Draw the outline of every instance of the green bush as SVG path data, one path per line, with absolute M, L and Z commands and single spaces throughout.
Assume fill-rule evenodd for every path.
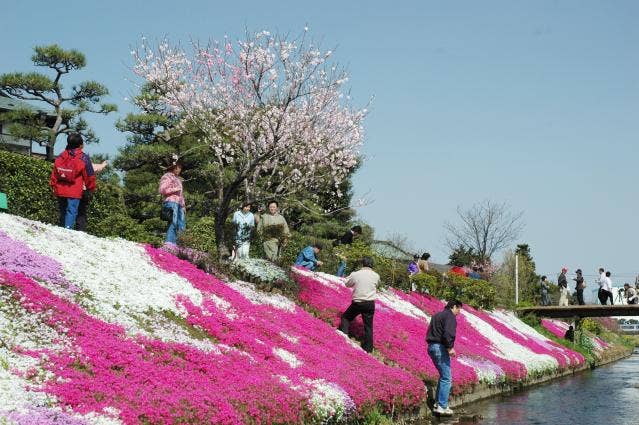
M 440 280 L 435 276 L 431 274 L 423 273 L 419 273 L 414 275 L 409 279 L 415 284 L 417 292 L 423 292 L 435 295 L 439 290 L 442 285 L 440 285 L 441 280 Z
M 494 307 L 495 295 L 495 287 L 489 282 L 479 279 L 471 279 L 466 277 L 450 273 L 446 282 L 450 288 L 451 295 L 459 300 L 476 308 L 492 309 Z
M 581 325 L 581 329 L 592 333 L 596 335 L 600 335 L 602 333 L 603 329 L 603 328 L 600 323 L 590 318 L 586 318 L 582 320 Z
M 213 217 L 203 217 L 198 220 L 196 220 L 192 223 L 188 221 L 188 215 L 187 217 L 187 226 L 185 231 L 180 236 L 180 243 L 191 248 L 208 253 L 215 257 L 217 251 L 215 233 L 215 223 Z M 164 223 L 164 229 L 166 229 L 166 223 Z
M 52 164 L 46 161 L 0 150 L 0 192 L 6 193 L 8 198 L 8 213 L 47 223 L 58 223 L 58 207 L 49 185 Z
M 445 300 L 458 299 L 464 303 L 476 308 L 492 309 L 495 305 L 495 289 L 492 284 L 484 280 L 467 278 L 463 276 L 451 273 L 447 275 L 443 275 L 435 271 L 429 272 L 426 274 L 419 274 L 415 275 L 411 278 L 416 285 L 418 291 L 427 292 L 436 297 Z
M 0 191 L 7 193 L 9 204 L 9 213 L 30 219 L 53 224 L 58 224 L 58 205 L 49 185 L 52 163 L 43 160 L 0 150 Z M 140 242 L 157 242 L 147 231 L 134 220 L 127 216 L 121 188 L 114 184 L 98 181 L 96 190 L 90 205 L 88 215 L 88 233 L 103 237 L 116 236 Z

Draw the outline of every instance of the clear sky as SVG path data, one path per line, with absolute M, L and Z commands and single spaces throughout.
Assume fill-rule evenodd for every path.
M 539 271 L 555 278 L 561 266 L 580 267 L 589 276 L 600 264 L 612 270 L 616 285 L 639 272 L 637 257 L 639 201 L 636 188 L 639 121 L 639 1 L 385 1 L 247 1 L 225 2 L 203 1 L 71 1 L 59 2 L 4 0 L 2 8 L 3 36 L 0 42 L 0 71 L 32 70 L 29 59 L 33 45 L 54 43 L 86 53 L 89 65 L 77 78 L 97 80 L 107 85 L 121 112 L 108 117 L 88 118 L 103 142 L 87 150 L 114 154 L 126 139 L 112 127 L 115 120 L 131 109 L 124 98 L 133 93 L 130 51 L 143 35 L 150 39 L 166 36 L 173 40 L 206 39 L 240 35 L 244 29 L 299 32 L 307 23 L 313 36 L 321 37 L 327 47 L 337 46 L 335 60 L 348 65 L 355 102 L 364 105 L 372 94 L 376 96 L 366 123 L 365 164 L 354 180 L 358 195 L 366 193 L 375 201 L 359 211 L 360 216 L 373 225 L 381 238 L 395 231 L 407 235 L 417 249 L 430 251 L 436 262 L 446 262 L 442 222 L 454 218 L 457 205 L 469 205 L 483 199 L 509 202 L 515 210 L 523 210 L 526 227 L 519 241 L 530 244 Z

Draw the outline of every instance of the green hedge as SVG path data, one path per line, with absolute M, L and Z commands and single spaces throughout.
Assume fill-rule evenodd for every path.
M 495 307 L 495 288 L 493 284 L 483 280 L 467 278 L 453 273 L 443 275 L 436 272 L 430 272 L 427 274 L 421 274 L 414 275 L 411 279 L 415 284 L 419 292 L 426 292 L 440 299 L 447 300 L 458 299 L 464 303 L 476 308 L 491 309 Z
M 46 161 L 0 150 L 0 192 L 6 193 L 8 200 L 8 213 L 47 223 L 56 223 L 58 219 L 58 208 L 49 186 L 49 181 L 52 164 Z
M 8 213 L 51 224 L 58 224 L 58 208 L 56 200 L 49 185 L 52 164 L 44 160 L 0 150 L 0 192 L 6 193 L 8 198 Z M 99 181 L 88 213 L 88 233 L 103 237 L 117 236 L 136 241 L 157 243 L 161 240 L 148 232 L 134 220 L 127 216 L 121 186 Z

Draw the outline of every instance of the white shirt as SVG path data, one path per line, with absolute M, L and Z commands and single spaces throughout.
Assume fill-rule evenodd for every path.
M 354 288 L 352 296 L 352 301 L 373 301 L 376 299 L 377 289 L 376 287 L 380 280 L 380 276 L 371 269 L 367 267 L 363 267 L 363 268 L 350 274 L 347 279 L 346 286 Z
M 612 292 L 612 282 L 610 278 L 606 276 L 604 276 L 604 280 L 603 282 L 602 289 L 606 290 L 607 291 Z
M 597 281 L 597 282 L 602 290 L 603 288 L 606 277 L 604 272 L 602 272 L 599 277 Z

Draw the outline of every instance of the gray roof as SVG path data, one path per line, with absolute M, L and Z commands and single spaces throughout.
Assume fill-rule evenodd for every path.
M 371 248 L 376 254 L 386 258 L 408 262 L 413 260 L 413 254 L 407 252 L 396 246 L 392 242 L 377 240 L 371 243 Z M 452 267 L 448 265 L 438 264 L 429 262 L 430 268 L 439 271 L 441 274 L 446 272 Z
M 53 116 L 52 112 L 45 109 L 39 108 L 29 103 L 19 99 L 10 98 L 8 97 L 0 96 L 0 110 L 30 109 L 31 110 L 45 113 L 49 115 Z
M 412 254 L 406 252 L 400 248 L 394 245 L 388 241 L 373 241 L 371 245 L 372 250 L 377 254 L 383 257 L 397 260 L 408 261 L 412 260 L 413 256 Z

